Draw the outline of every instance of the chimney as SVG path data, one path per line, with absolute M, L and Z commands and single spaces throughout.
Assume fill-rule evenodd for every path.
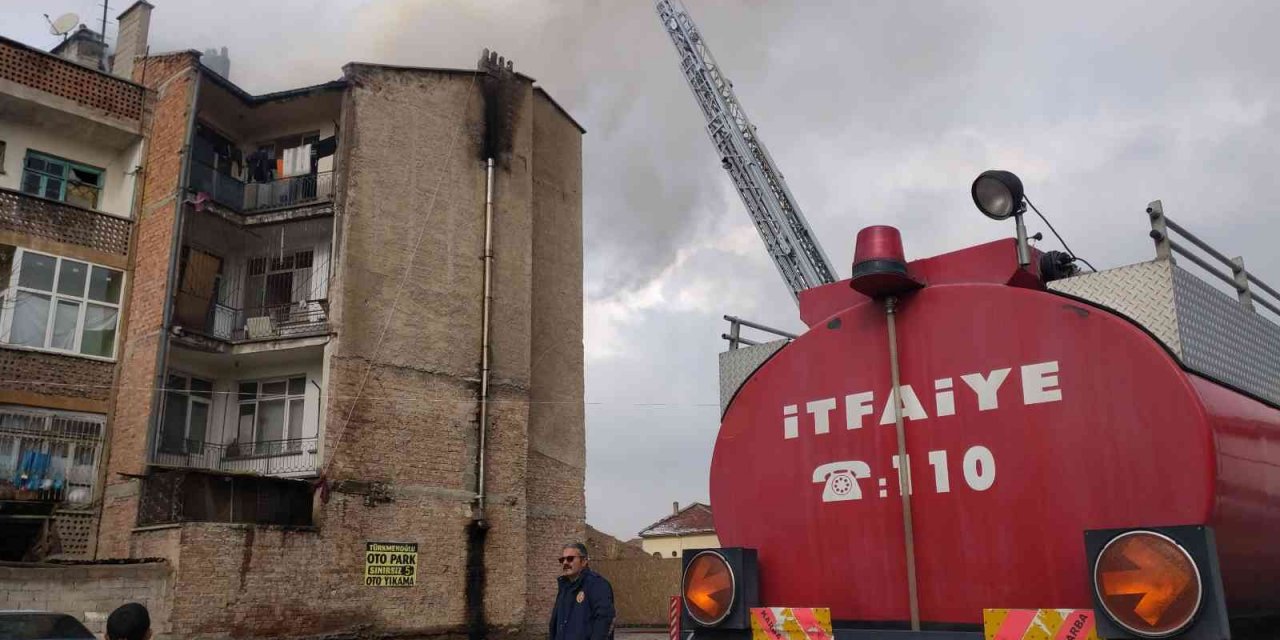
M 63 41 L 51 49 L 51 53 L 62 58 L 81 65 L 95 69 L 101 70 L 104 48 L 99 34 L 81 25 Z
M 679 503 L 677 502 L 673 502 L 673 515 L 678 515 L 679 511 Z
M 118 28 L 115 55 L 112 74 L 125 79 L 132 79 L 135 57 L 146 55 L 149 30 L 150 17 L 153 6 L 145 0 L 138 0 L 117 16 Z

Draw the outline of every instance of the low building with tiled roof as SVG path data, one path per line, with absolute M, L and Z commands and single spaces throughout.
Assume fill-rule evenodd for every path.
M 684 550 L 689 549 L 720 547 L 719 541 L 716 535 L 710 506 L 695 502 L 681 509 L 678 502 L 673 502 L 673 513 L 649 526 L 639 533 L 643 549 L 652 555 L 660 557 L 679 557 Z

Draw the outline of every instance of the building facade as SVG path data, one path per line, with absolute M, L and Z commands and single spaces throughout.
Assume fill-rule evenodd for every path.
M 663 558 L 680 558 L 686 549 L 718 548 L 720 544 L 715 531 L 711 508 L 707 505 L 695 502 L 683 508 L 677 503 L 673 503 L 672 514 L 654 523 L 639 533 L 643 550 L 652 556 Z
M 7 41 L 0 42 L 46 66 L 61 62 L 136 99 L 116 99 L 123 114 L 28 116 L 30 98 L 4 98 L 0 129 L 8 154 L 0 180 L 0 239 L 7 299 L 23 302 L 3 317 L 5 380 L 0 430 L 41 415 L 47 432 L 88 420 L 94 444 L 92 487 L 75 494 L 92 518 L 85 556 L 103 560 L 164 558 L 170 573 L 161 637 L 295 637 L 367 633 L 427 635 L 485 631 L 491 636 L 540 633 L 554 596 L 560 546 L 584 535 L 581 127 L 532 80 L 487 52 L 476 71 L 349 64 L 332 83 L 253 96 L 202 64 L 196 50 L 143 56 L 150 6 L 139 2 L 120 16 L 121 30 L 145 41 L 120 44 L 112 67 L 131 76 L 124 81 Z M 0 74 L 23 97 L 48 75 L 44 71 L 9 71 L 6 48 Z M 398 549 L 394 581 L 372 565 L 385 548 Z M 47 218 L 63 225 L 48 233 L 35 227 Z M 75 99 L 44 88 L 58 105 Z M 73 448 L 66 460 L 89 459 Z
M 114 385 L 132 284 L 130 244 L 136 228 L 135 204 L 149 101 L 144 87 L 8 39 L 0 38 L 0 542 L 0 559 L 92 558 L 102 492 L 108 418 L 114 407 Z

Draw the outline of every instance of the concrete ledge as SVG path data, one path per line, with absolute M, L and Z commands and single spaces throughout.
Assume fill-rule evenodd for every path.
M 0 79 L 0 111 L 19 121 L 35 123 L 47 120 L 46 124 L 59 128 L 66 127 L 102 141 L 113 148 L 122 148 L 141 137 L 141 119 L 131 120 L 118 118 L 102 110 L 90 108 L 75 101 L 5 79 Z

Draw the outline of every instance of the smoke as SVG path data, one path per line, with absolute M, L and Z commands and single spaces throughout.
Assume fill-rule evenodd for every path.
M 322 0 L 318 3 L 287 0 L 262 7 L 243 0 L 231 0 L 216 7 L 159 5 L 153 14 L 153 52 L 227 44 L 232 61 L 232 80 L 252 93 L 264 93 L 338 78 L 347 61 L 471 69 L 483 47 L 490 47 L 515 63 L 515 70 L 532 77 L 588 130 L 584 143 L 584 226 L 588 298 L 599 299 L 642 288 L 674 261 L 679 248 L 715 230 L 713 224 L 727 206 L 741 207 L 724 196 L 727 182 L 703 130 L 700 113 L 682 79 L 675 56 L 649 2 L 601 2 L 590 0 L 546 0 L 485 2 L 392 0 L 363 4 L 348 0 Z M 736 68 L 762 67 L 765 63 L 768 23 L 731 6 L 718 4 L 698 12 L 725 25 L 713 32 L 728 44 L 738 34 L 756 44 L 732 55 Z M 501 82 L 483 82 L 486 97 L 500 94 Z M 499 134 L 505 118 L 496 112 L 485 115 Z M 777 7 L 762 9 L 772 19 L 781 19 L 787 10 Z M 305 18 L 306 29 L 276 29 L 270 25 L 297 24 Z M 486 100 L 500 111 L 509 101 Z M 739 209 L 736 222 L 747 221 Z

